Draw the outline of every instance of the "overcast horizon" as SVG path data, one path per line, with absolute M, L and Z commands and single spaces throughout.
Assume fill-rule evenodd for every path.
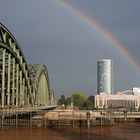
M 114 91 L 123 90 L 128 90 L 134 87 L 140 87 L 140 70 L 138 73 L 132 66 L 130 62 L 108 41 L 104 37 L 100 35 L 73 13 L 56 2 L 57 0 L 28 0 L 23 1 L 13 0 L 11 1 L 5 0 L 0 3 L 0 22 L 6 26 L 14 36 L 20 45 L 28 64 L 45 64 L 48 70 L 51 88 L 53 89 L 56 96 L 58 97 L 62 94 L 68 96 L 72 93 L 78 91 L 85 92 L 87 95 L 96 94 L 97 90 L 97 61 L 101 59 L 112 59 L 113 63 L 113 85 Z M 74 5 L 79 12 L 85 13 L 92 18 L 100 22 L 112 35 L 120 40 L 136 59 L 136 61 L 140 62 L 140 20 L 139 16 L 140 10 L 139 6 L 140 2 L 139 0 L 103 0 L 67 0 L 70 4 Z

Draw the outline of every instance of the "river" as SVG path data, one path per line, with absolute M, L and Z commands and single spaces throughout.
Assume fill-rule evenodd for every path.
M 132 123 L 128 124 L 119 124 L 111 126 L 94 126 L 91 128 L 8 128 L 0 129 L 0 140 L 140 140 L 140 123 Z

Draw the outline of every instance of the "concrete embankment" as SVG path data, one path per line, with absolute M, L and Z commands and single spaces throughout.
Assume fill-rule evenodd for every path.
M 14 126 L 19 127 L 17 126 L 33 127 L 37 127 L 35 126 L 42 127 L 59 127 L 64 126 L 77 127 L 88 127 L 88 128 L 95 125 L 111 125 L 114 123 L 110 113 L 106 113 L 106 114 L 100 112 L 96 112 L 85 110 L 55 110 L 45 111 L 46 110 L 39 112 L 32 112 L 24 114 L 8 115 L 2 115 L 0 121 L 0 127 L 7 126 Z
M 44 118 L 48 120 L 48 122 L 50 122 L 52 126 L 55 125 L 61 126 L 65 125 L 69 125 L 74 127 L 75 126 L 87 126 L 89 127 L 93 125 L 112 125 L 113 123 L 113 119 L 112 119 L 110 114 L 109 113 L 105 114 L 103 114 L 100 112 L 96 112 L 85 110 L 56 110 L 52 111 L 46 112 L 46 115 L 45 113 Z

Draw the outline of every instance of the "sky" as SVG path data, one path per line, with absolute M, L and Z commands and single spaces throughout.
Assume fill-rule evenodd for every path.
M 140 69 L 136 70 L 128 60 L 115 48 L 112 45 L 105 37 L 96 31 L 79 17 L 77 16 L 65 6 L 59 4 L 58 0 L 26 0 L 22 1 L 16 0 L 1 0 L 0 7 L 0 22 L 4 24 L 12 33 L 20 45 L 28 64 L 45 64 L 48 70 L 51 88 L 53 89 L 56 97 L 58 97 L 62 94 L 69 97 L 72 93 L 80 91 L 84 92 L 88 95 L 93 95 L 97 93 L 97 61 L 101 59 L 113 59 L 113 87 L 114 91 L 124 90 L 128 90 L 134 87 L 140 87 Z M 126 49 L 128 49 L 139 65 L 140 63 L 140 17 L 139 19 L 140 10 L 139 6 L 140 2 L 139 0 L 67 0 L 67 2 L 75 7 L 79 13 L 83 13 L 99 23 L 109 32 L 123 44 Z

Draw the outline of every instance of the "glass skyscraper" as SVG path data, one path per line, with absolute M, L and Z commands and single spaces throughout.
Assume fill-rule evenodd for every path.
M 103 60 L 99 60 L 97 63 L 97 75 L 98 87 L 97 91 L 98 89 L 98 94 L 105 93 L 108 95 L 111 95 L 112 93 L 112 60 L 108 59 L 101 59 Z

